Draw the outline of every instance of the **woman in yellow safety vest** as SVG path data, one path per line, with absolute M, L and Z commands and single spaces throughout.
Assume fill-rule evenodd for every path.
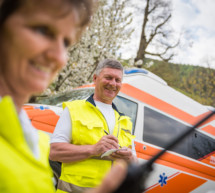
M 67 48 L 76 41 L 82 31 L 89 22 L 92 12 L 93 1 L 87 0 L 0 0 L 0 172 L 0 192 L 3 193 L 50 193 L 54 192 L 54 188 L 52 180 L 52 173 L 48 161 L 48 155 L 49 151 L 48 138 L 45 134 L 34 129 L 22 107 L 23 104 L 28 101 L 33 94 L 39 93 L 44 91 L 60 69 L 66 64 L 67 56 Z

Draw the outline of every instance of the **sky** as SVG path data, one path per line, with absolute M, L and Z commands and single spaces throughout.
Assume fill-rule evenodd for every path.
M 194 65 L 203 66 L 207 67 L 208 63 L 209 63 L 211 67 L 215 67 L 215 0 L 172 0 L 172 6 L 173 10 L 172 14 L 171 25 L 176 34 L 182 33 L 181 40 L 182 46 L 177 48 L 177 55 L 171 62 L 183 64 L 187 64 Z M 139 14 L 133 13 L 133 22 L 135 26 L 135 31 L 132 36 L 131 42 L 127 45 L 125 47 L 122 53 L 122 57 L 126 58 L 131 57 L 135 57 L 139 44 L 141 31 L 142 19 L 143 17 Z M 140 4 L 140 7 L 143 0 L 133 0 Z

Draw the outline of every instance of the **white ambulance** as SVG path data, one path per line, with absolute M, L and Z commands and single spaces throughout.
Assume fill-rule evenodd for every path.
M 215 108 L 205 106 L 199 103 L 170 87 L 164 80 L 152 73 L 144 69 L 127 69 L 124 75 L 122 89 L 114 101 L 119 110 L 130 117 L 133 123 L 133 133 L 136 137 L 134 144 L 135 150 L 140 163 L 145 162 L 150 159 L 165 147 L 174 139 L 183 132 L 191 127 L 211 110 Z M 195 193 L 209 193 L 215 190 L 215 116 L 213 116 L 204 123 L 196 130 L 182 140 L 176 147 L 166 152 L 163 156 L 159 157 L 154 164 L 153 170 L 147 179 L 145 186 L 147 193 L 186 193 L 190 192 Z M 34 126 L 39 129 L 52 133 L 55 127 L 57 121 L 62 111 L 61 102 L 78 99 L 84 99 L 94 92 L 94 86 L 92 84 L 83 86 L 77 89 L 74 89 L 69 92 L 54 97 L 50 97 L 41 101 L 41 103 L 49 105 L 26 105 L 25 108 Z M 42 114 L 42 118 L 37 115 Z

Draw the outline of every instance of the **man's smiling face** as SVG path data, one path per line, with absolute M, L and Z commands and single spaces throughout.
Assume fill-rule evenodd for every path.
M 122 85 L 122 81 L 123 73 L 120 69 L 106 68 L 105 68 L 98 74 L 100 75 L 94 75 L 93 80 L 95 84 L 95 90 L 94 99 L 101 102 L 108 104 L 112 104 L 113 99 L 114 99 L 120 90 Z

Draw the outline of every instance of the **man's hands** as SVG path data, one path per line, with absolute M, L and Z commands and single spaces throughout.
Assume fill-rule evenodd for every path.
M 110 155 L 110 158 L 115 160 L 116 159 L 122 159 L 129 163 L 130 162 L 135 161 L 138 159 L 132 154 L 132 150 L 130 148 L 124 147 L 123 148 L 115 152 Z
M 107 135 L 103 136 L 94 146 L 93 144 L 94 151 L 94 155 L 98 156 L 111 149 L 118 149 L 119 147 L 118 143 L 118 139 L 115 136 L 111 135 Z
M 122 159 L 126 161 L 127 162 L 135 161 L 136 159 L 136 157 L 132 154 L 132 150 L 130 148 L 124 147 L 121 149 L 120 149 L 119 148 L 118 141 L 118 140 L 115 136 L 111 135 L 104 135 L 94 146 L 93 144 L 94 152 L 93 154 L 96 156 L 98 156 L 102 154 L 111 149 L 118 149 L 119 150 L 113 153 L 109 156 L 107 157 L 113 160 L 120 159 Z
M 102 154 L 111 149 L 119 149 L 118 140 L 115 136 L 111 135 L 104 135 L 96 144 L 92 145 L 75 145 L 68 143 L 53 143 L 51 144 L 50 155 L 50 160 L 55 161 L 56 161 L 67 163 L 87 159 L 91 157 L 98 156 L 102 155 Z M 136 160 L 134 159 L 138 159 L 135 156 L 134 157 L 130 148 L 123 147 L 123 148 L 111 154 L 108 158 L 113 160 L 117 159 L 121 159 L 127 161 L 125 162 L 130 162 Z

